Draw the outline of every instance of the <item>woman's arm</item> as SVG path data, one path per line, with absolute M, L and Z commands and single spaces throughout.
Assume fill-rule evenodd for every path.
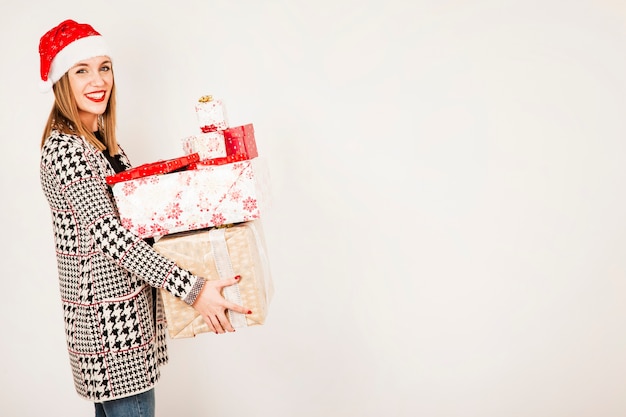
M 58 146 L 52 148 L 46 157 L 48 174 L 54 176 L 77 218 L 80 228 L 89 232 L 97 249 L 126 270 L 137 275 L 153 286 L 165 289 L 194 307 L 204 318 L 210 329 L 217 333 L 234 330 L 226 316 L 226 308 L 244 314 L 249 314 L 247 309 L 227 301 L 221 294 L 222 288 L 237 283 L 236 279 L 209 281 L 194 275 L 158 253 L 142 239 L 132 233 L 122 226 L 110 198 L 105 179 L 99 175 L 97 167 L 91 165 L 90 161 L 101 156 L 87 154 L 96 150 L 85 148 L 81 140 L 59 140 Z
M 191 305 L 194 301 L 204 280 L 176 266 L 174 262 L 157 253 L 146 242 L 123 227 L 119 221 L 104 178 L 100 176 L 96 162 L 101 156 L 81 139 L 74 136 L 58 135 L 49 139 L 42 158 L 44 174 L 54 183 L 69 205 L 73 219 L 68 223 L 68 227 L 77 227 L 91 236 L 95 250 L 99 251 L 126 270 L 140 277 L 152 286 L 166 289 L 176 296 L 184 299 Z M 80 235 L 78 230 L 73 234 Z

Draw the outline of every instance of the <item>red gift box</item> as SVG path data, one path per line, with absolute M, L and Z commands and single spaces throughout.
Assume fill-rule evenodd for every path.
M 199 153 L 194 153 L 182 157 L 145 164 L 107 177 L 106 180 L 107 184 L 112 185 L 117 183 L 145 177 L 153 175 L 165 174 L 187 167 L 196 162 L 199 161 Z
M 227 156 L 218 158 L 202 160 L 196 163 L 192 163 L 188 168 L 193 169 L 200 165 L 219 165 L 252 159 L 258 156 L 257 146 L 255 140 L 253 124 L 247 124 L 242 126 L 232 127 L 222 130 L 226 147 Z

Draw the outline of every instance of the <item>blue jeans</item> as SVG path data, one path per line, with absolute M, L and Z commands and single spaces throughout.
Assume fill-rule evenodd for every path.
M 95 417 L 155 417 L 155 399 L 154 388 L 146 392 L 123 398 L 99 403 L 95 403 Z

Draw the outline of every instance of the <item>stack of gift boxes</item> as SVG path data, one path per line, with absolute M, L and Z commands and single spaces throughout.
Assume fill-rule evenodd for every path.
M 230 127 L 222 101 L 209 96 L 202 96 L 196 104 L 195 109 L 200 132 L 180 140 L 184 155 L 178 158 L 143 165 L 107 178 L 107 182 L 111 187 L 123 225 L 141 238 L 155 238 L 154 249 L 180 266 L 208 280 L 233 278 L 236 274 L 241 276 L 238 283 L 223 289 L 225 299 L 250 309 L 253 314 L 245 315 L 228 310 L 228 316 L 234 328 L 264 324 L 273 290 L 260 216 L 267 207 L 269 198 L 269 178 L 265 160 L 259 158 L 252 124 Z M 191 307 L 165 290 L 161 290 L 170 338 L 184 338 L 210 331 L 203 318 Z

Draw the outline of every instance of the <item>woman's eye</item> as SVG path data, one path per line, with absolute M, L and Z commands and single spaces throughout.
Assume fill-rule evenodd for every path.
M 105 66 L 101 67 L 101 70 L 104 71 L 110 71 L 111 67 L 110 69 L 110 66 Z
M 84 69 L 80 69 L 76 71 L 76 74 L 86 73 L 86 70 Z

